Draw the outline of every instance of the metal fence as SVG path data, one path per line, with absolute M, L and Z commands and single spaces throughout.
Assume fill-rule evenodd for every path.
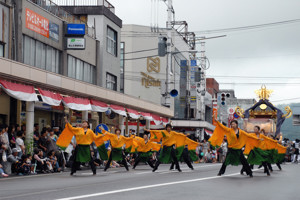
M 95 31 L 94 27 L 89 27 L 85 21 L 83 21 L 77 16 L 71 14 L 65 10 L 63 8 L 52 1 L 50 0 L 27 0 L 34 3 L 51 13 L 65 21 L 69 23 L 82 23 L 86 24 L 86 34 L 90 36 L 91 37 L 95 38 Z
M 110 10 L 112 12 L 116 11 L 115 10 L 114 6 L 106 0 L 52 0 L 55 4 L 63 6 L 104 6 Z

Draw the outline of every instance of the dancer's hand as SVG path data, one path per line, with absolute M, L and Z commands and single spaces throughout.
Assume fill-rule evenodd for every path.
M 65 123 L 69 123 L 67 117 L 67 116 L 64 117 Z

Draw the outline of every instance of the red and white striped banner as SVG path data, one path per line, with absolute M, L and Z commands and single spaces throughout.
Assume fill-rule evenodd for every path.
M 151 114 L 154 122 L 156 125 L 160 125 L 162 122 L 161 117 L 157 115 L 153 114 Z
M 3 90 L 10 96 L 22 101 L 39 101 L 36 93 L 33 86 L 26 85 L 10 82 L 11 81 L 0 80 L 0 84 Z
M 162 123 L 165 125 L 169 123 L 169 119 L 167 118 L 162 118 Z
M 134 119 L 138 119 L 140 117 L 140 113 L 139 115 L 138 111 L 131 109 L 127 109 L 127 113 L 128 112 L 130 117 Z
M 147 113 L 141 112 L 141 116 L 145 117 L 144 118 L 144 119 L 152 121 L 153 119 L 150 113 Z
M 122 116 L 127 116 L 125 109 L 123 106 L 114 105 L 110 105 L 111 110 L 118 114 Z
M 62 96 L 60 94 L 51 92 L 52 91 L 43 90 L 39 88 L 38 89 L 38 90 L 41 96 L 43 102 L 49 105 L 55 106 L 59 106 L 61 104 Z
M 66 106 L 71 109 L 79 111 L 88 111 L 92 110 L 91 103 L 90 105 L 90 100 L 88 99 L 83 98 L 67 97 L 63 97 L 63 102 L 65 105 Z
M 91 104 L 92 110 L 96 112 L 106 112 L 109 108 L 109 106 L 105 103 L 98 101 L 94 100 L 90 100 Z

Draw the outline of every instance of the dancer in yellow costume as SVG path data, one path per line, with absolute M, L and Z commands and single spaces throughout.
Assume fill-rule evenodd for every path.
M 238 166 L 236 165 L 242 164 L 244 169 L 248 176 L 253 177 L 251 168 L 250 167 L 241 149 L 245 146 L 250 135 L 247 133 L 238 128 L 238 122 L 235 120 L 231 121 L 230 126 L 231 124 L 231 128 L 229 128 L 218 122 L 216 118 L 214 119 L 217 123 L 216 127 L 209 141 L 212 146 L 217 147 L 221 145 L 224 137 L 226 135 L 228 143 L 228 151 L 224 162 L 218 174 L 218 176 L 220 176 L 225 173 L 225 172 L 227 165 L 233 165 Z
M 82 123 L 82 127 L 76 128 L 72 127 L 72 126 L 68 121 L 66 117 L 65 118 L 65 124 L 66 122 L 65 128 L 60 136 L 57 141 L 57 144 L 61 149 L 65 149 L 70 143 L 73 136 L 75 136 L 77 145 L 75 149 L 74 159 L 70 175 L 73 175 L 76 171 L 80 164 L 80 163 L 84 163 L 89 162 L 90 165 L 93 172 L 93 175 L 96 175 L 96 168 L 93 161 L 91 157 L 90 147 L 91 143 L 95 141 L 97 144 L 97 141 L 102 139 L 103 135 L 96 136 L 94 132 L 90 129 L 88 127 L 89 125 L 87 121 L 83 121 Z
M 160 153 L 159 160 L 157 161 L 155 166 L 152 171 L 155 172 L 160 164 L 163 163 L 170 163 L 174 162 L 176 168 L 180 173 L 181 171 L 178 161 L 178 158 L 180 158 L 184 149 L 185 142 L 186 136 L 182 134 L 172 131 L 172 127 L 170 123 L 166 125 L 166 130 L 145 130 L 150 132 L 151 134 L 151 140 L 157 142 L 163 141 L 162 142 L 162 149 Z
M 135 141 L 136 139 L 138 146 L 139 147 L 135 150 L 138 152 L 138 155 L 133 166 L 133 168 L 134 170 L 140 161 L 144 161 L 152 168 L 154 168 L 153 164 L 150 161 L 151 156 L 152 158 L 152 154 L 160 149 L 161 145 L 151 141 L 151 139 L 149 142 L 148 135 L 144 133 L 143 138 L 137 137 L 134 138 Z
M 128 171 L 129 171 L 128 167 L 123 150 L 123 146 L 125 146 L 125 148 L 130 148 L 128 147 L 132 146 L 133 138 L 127 138 L 121 135 L 121 131 L 120 129 L 116 129 L 114 134 L 108 132 L 103 129 L 102 128 L 103 135 L 104 135 L 109 138 L 111 146 L 111 152 L 108 160 L 105 167 L 104 171 L 106 171 L 110 166 L 110 164 L 112 160 L 117 161 L 122 161 L 122 163 L 126 169 Z

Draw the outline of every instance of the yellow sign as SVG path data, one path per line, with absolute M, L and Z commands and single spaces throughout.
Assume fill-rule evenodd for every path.
M 147 60 L 147 70 L 149 73 L 155 71 L 153 72 L 159 73 L 160 71 L 160 60 L 157 56 L 156 58 L 148 57 Z
M 142 81 L 142 85 L 143 85 L 147 88 L 151 87 L 149 86 L 160 87 L 161 85 L 161 83 L 159 79 L 155 79 L 155 78 L 151 76 L 146 74 L 147 73 L 141 72 L 142 77 L 143 76 L 141 80 Z

